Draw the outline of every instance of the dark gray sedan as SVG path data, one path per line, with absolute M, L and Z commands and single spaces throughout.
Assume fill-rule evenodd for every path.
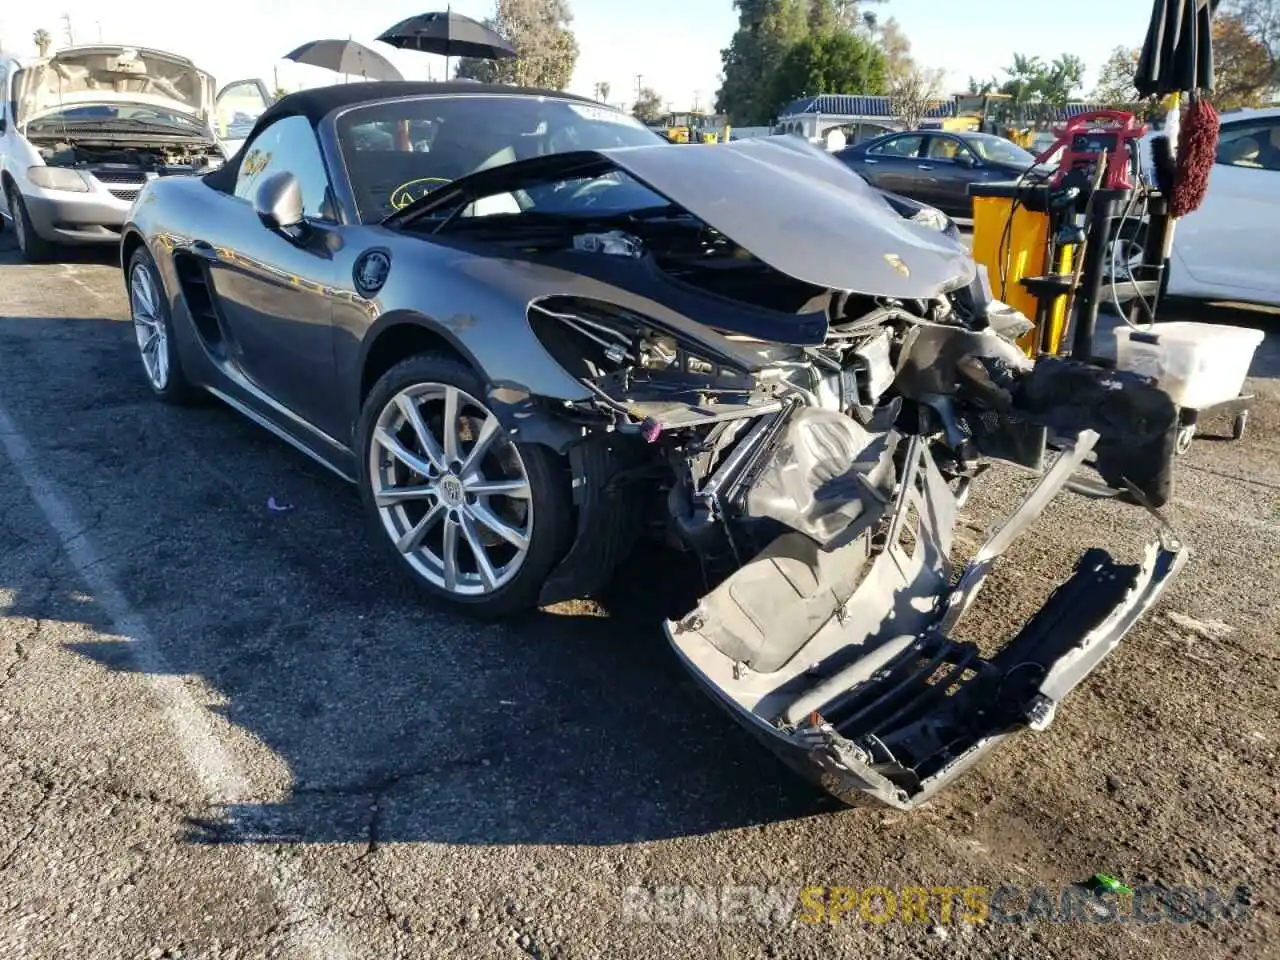
M 599 591 L 642 536 L 695 554 L 706 591 L 692 610 L 657 594 L 672 643 L 688 671 L 766 744 L 838 797 L 869 793 L 902 808 L 921 802 L 1013 730 L 1050 723 L 1057 703 L 1105 656 L 1176 571 L 1182 555 L 1153 548 L 1143 566 L 1121 566 L 1094 550 L 1047 612 L 992 661 L 949 633 L 981 588 L 988 566 L 1103 439 L 1087 430 L 959 581 L 950 565 L 957 510 L 987 451 L 1035 468 L 1044 454 L 1024 437 L 1046 410 L 1015 405 L 1031 366 L 1012 341 L 1027 321 L 993 300 L 971 257 L 927 211 L 889 202 L 846 166 L 790 135 L 714 146 L 671 146 L 628 115 L 562 93 L 475 84 L 382 83 L 333 86 L 284 97 L 261 116 L 238 154 L 209 176 L 155 178 L 144 187 L 125 226 L 121 249 L 142 371 L 153 394 L 176 404 L 209 392 L 356 485 L 374 537 L 393 564 L 432 597 L 478 615 L 498 616 Z M 1067 391 L 1033 382 L 1025 395 L 1099 407 L 1087 381 Z M 1137 478 L 1134 467 L 1099 447 L 1098 463 Z
M 1016 179 L 1036 164 L 1034 156 L 1006 139 L 988 134 L 929 131 L 890 134 L 849 147 L 835 154 L 838 159 L 860 174 L 875 187 L 926 203 L 954 216 L 972 217 L 972 203 L 968 190 L 971 184 Z

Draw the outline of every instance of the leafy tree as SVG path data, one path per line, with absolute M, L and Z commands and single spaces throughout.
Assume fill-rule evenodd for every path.
M 1263 43 L 1249 32 L 1241 18 L 1235 16 L 1218 14 L 1212 23 L 1215 66 L 1214 103 L 1221 109 L 1262 106 L 1272 86 L 1272 69 L 1269 51 Z
M 1037 92 L 1041 100 L 1055 106 L 1064 106 L 1081 87 L 1085 70 L 1084 62 L 1077 56 L 1070 54 L 1063 54 L 1053 61 L 1045 70 L 1038 80 Z
M 770 116 L 796 98 L 852 91 L 875 95 L 886 93 L 888 81 L 885 54 L 868 40 L 844 30 L 831 30 L 825 33 L 813 34 L 791 47 L 771 75 Z
M 1119 107 L 1135 103 L 1142 99 L 1133 84 L 1141 52 L 1140 48 L 1116 46 L 1100 69 L 1096 85 L 1090 97 L 1093 102 L 1110 107 Z
M 664 115 L 663 102 L 661 97 L 653 88 L 644 87 L 639 91 L 637 99 L 632 109 L 632 114 L 643 123 L 654 124 Z
M 1245 33 L 1262 45 L 1266 52 L 1268 61 L 1268 83 L 1273 86 L 1280 85 L 1280 0 L 1225 0 L 1215 17 L 1215 23 L 1229 16 L 1237 18 L 1243 27 Z
M 517 58 L 498 60 L 463 58 L 459 62 L 454 76 L 493 83 L 501 83 L 561 90 L 568 86 L 577 60 L 579 48 L 571 28 L 572 17 L 567 0 L 497 0 L 495 13 L 484 22 L 517 50 Z
M 887 74 L 890 80 L 898 79 L 908 74 L 914 65 L 910 41 L 903 32 L 896 18 L 891 17 L 882 23 L 877 22 L 873 30 L 873 35 L 885 57 Z
M 1041 79 L 1045 73 L 1046 67 L 1038 57 L 1015 54 L 1013 64 L 1003 70 L 1008 78 L 1001 86 L 999 92 L 1011 96 L 1010 106 L 1015 109 L 1022 108 L 1038 99 L 1038 93 Z
M 766 124 L 774 118 L 771 111 L 770 73 L 793 45 L 803 39 L 807 31 L 807 0 L 733 0 L 739 14 L 739 26 L 728 47 L 722 50 L 723 81 L 716 100 L 716 111 L 727 114 L 731 123 L 741 126 Z
M 809 7 L 809 23 L 811 31 L 820 33 L 837 30 L 874 32 L 878 18 L 875 11 L 867 8 L 884 3 L 888 0 L 807 0 Z
M 999 92 L 1010 96 L 1009 109 L 1015 115 L 1024 114 L 1028 106 L 1041 103 L 1062 106 L 1069 102 L 1081 85 L 1085 68 L 1082 60 L 1075 55 L 1063 54 L 1047 65 L 1038 57 L 1015 54 L 1013 64 L 1004 71 L 1008 79 L 1000 85 Z
M 930 110 L 940 102 L 942 94 L 943 71 L 926 69 L 914 64 L 906 73 L 891 82 L 889 92 L 891 113 L 908 129 L 918 129 Z
M 37 48 L 39 56 L 42 58 L 47 56 L 50 47 L 52 43 L 52 38 L 50 34 L 47 30 L 40 28 L 34 32 L 32 38 L 33 42 Z

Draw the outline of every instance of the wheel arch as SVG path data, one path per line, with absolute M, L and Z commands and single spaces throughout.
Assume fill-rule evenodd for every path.
M 359 362 L 354 410 L 358 418 L 372 389 L 379 379 L 396 364 L 410 356 L 432 352 L 451 357 L 479 375 L 486 388 L 485 402 L 508 431 L 522 441 L 544 445 L 561 455 L 565 454 L 570 445 L 582 437 L 581 429 L 549 412 L 536 393 L 525 385 L 508 381 L 497 381 L 462 340 L 444 325 L 416 310 L 395 310 L 382 315 L 363 338 Z
M 432 352 L 441 353 L 459 361 L 483 376 L 484 371 L 471 353 L 445 327 L 419 312 L 410 310 L 395 310 L 382 315 L 364 337 L 361 350 L 357 383 L 356 409 L 360 409 L 379 378 L 398 362 L 416 354 Z
M 129 264 L 135 252 L 141 247 L 145 247 L 145 240 L 140 231 L 130 225 L 123 233 L 120 244 L 120 265 L 122 272 L 127 274 Z

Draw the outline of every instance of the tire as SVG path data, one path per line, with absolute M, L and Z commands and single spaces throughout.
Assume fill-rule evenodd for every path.
M 1236 441 L 1242 440 L 1246 432 L 1250 413 L 1247 409 L 1239 412 L 1233 420 L 1232 429 L 1232 439 Z
M 24 260 L 29 263 L 39 263 L 46 262 L 54 257 L 56 245 L 39 236 L 36 232 L 23 199 L 17 189 L 11 186 L 7 191 L 10 216 L 19 250 Z
M 423 353 L 398 363 L 376 382 L 362 408 L 357 432 L 361 499 L 375 537 L 390 554 L 395 565 L 426 593 L 467 614 L 486 619 L 504 618 L 536 607 L 543 583 L 568 549 L 574 528 L 567 468 L 563 460 L 543 445 L 511 442 L 484 403 L 484 383 L 474 371 L 450 356 Z M 511 492 L 476 493 L 482 486 L 499 483 Z M 451 442 L 443 431 L 447 418 L 457 425 Z M 456 412 L 452 419 L 445 416 L 452 403 Z M 451 545 L 454 563 L 446 564 Z M 424 443 L 419 426 L 430 436 Z M 478 460 L 472 456 L 483 441 Z M 393 454 L 388 440 L 399 449 Z
M 1128 280 L 1129 270 L 1126 266 L 1126 261 L 1136 266 L 1133 261 L 1140 261 L 1145 249 L 1146 237 L 1146 224 L 1140 221 L 1131 219 L 1123 222 L 1106 250 L 1103 266 L 1104 276 L 1110 276 L 1113 251 L 1117 243 L 1123 245 L 1116 258 L 1115 264 L 1118 275 L 1115 280 Z
M 189 405 L 199 397 L 199 393 L 186 376 L 178 352 L 168 300 L 154 260 L 145 247 L 139 247 L 131 257 L 127 268 L 126 283 L 135 335 L 145 379 L 153 394 L 164 402 L 176 405 Z

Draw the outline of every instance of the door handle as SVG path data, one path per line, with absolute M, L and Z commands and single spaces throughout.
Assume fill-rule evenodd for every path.
M 933 166 L 923 164 L 919 164 L 918 169 L 922 170 L 929 171 L 933 170 Z
M 878 163 L 879 161 L 875 159 L 865 158 L 864 163 L 873 165 Z

